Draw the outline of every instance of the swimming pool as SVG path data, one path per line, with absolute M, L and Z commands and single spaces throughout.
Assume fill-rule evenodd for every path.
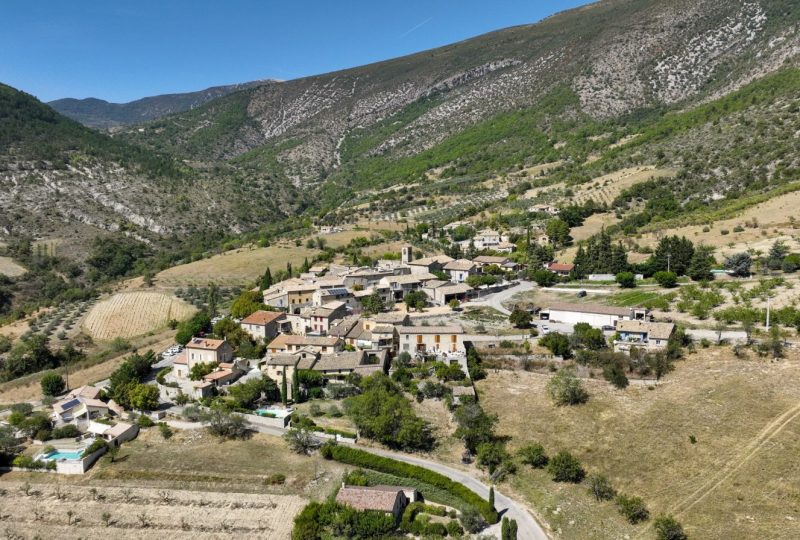
M 257 415 L 262 416 L 278 418 L 284 418 L 288 416 L 292 413 L 293 409 L 291 408 L 284 409 L 282 408 L 260 408 L 255 411 Z
M 50 461 L 51 460 L 57 461 L 62 460 L 80 460 L 84 451 L 56 451 L 45 456 L 41 459 Z

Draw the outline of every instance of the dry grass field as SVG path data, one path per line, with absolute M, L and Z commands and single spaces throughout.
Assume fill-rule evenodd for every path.
M 109 340 L 119 337 L 128 338 L 154 331 L 166 326 L 167 322 L 172 319 L 180 321 L 192 315 L 197 310 L 193 306 L 167 293 L 152 291 L 121 292 L 94 305 L 84 321 L 84 328 L 89 335 L 98 340 Z
M 800 237 L 800 223 L 797 219 L 798 214 L 797 210 L 800 206 L 800 192 L 792 192 L 769 200 L 746 210 L 736 217 L 716 222 L 705 229 L 701 224 L 670 229 L 669 234 L 685 236 L 696 243 L 701 243 L 718 248 L 718 253 L 724 255 L 749 249 L 758 249 L 765 253 L 776 239 L 781 238 L 793 249 L 800 247 L 796 237 Z M 644 246 L 654 246 L 658 241 L 658 233 L 643 234 L 638 242 Z M 737 226 L 743 230 L 737 231 Z
M 225 286 L 245 286 L 252 285 L 256 279 L 262 275 L 268 266 L 274 272 L 285 268 L 288 261 L 295 267 L 301 266 L 305 258 L 311 260 L 320 251 L 303 247 L 270 246 L 266 248 L 241 248 L 205 259 L 167 269 L 157 274 L 155 281 L 160 286 L 184 286 L 188 285 L 205 286 L 212 281 Z
M 293 518 L 309 500 L 326 498 L 340 481 L 344 468 L 334 462 L 299 456 L 290 452 L 282 439 L 258 434 L 245 441 L 221 441 L 200 430 L 176 431 L 172 439 L 164 440 L 155 428 L 141 432 L 137 439 L 125 444 L 116 462 L 112 464 L 105 457 L 85 476 L 67 477 L 38 473 L 8 473 L 0 477 L 0 487 L 6 492 L 0 499 L 5 530 L 29 539 L 39 535 L 46 538 L 262 538 L 279 540 L 289 539 Z M 270 483 L 267 478 L 279 474 L 285 475 L 285 483 Z M 24 495 L 20 489 L 27 481 L 31 485 L 30 495 Z M 107 528 L 102 518 L 104 512 L 111 514 Z M 75 513 L 68 524 L 67 512 L 71 507 Z
M 22 378 L 0 384 L 0 404 L 8 404 L 41 399 L 41 387 L 39 381 L 42 374 L 33 374 Z M 125 352 L 88 367 L 72 366 L 69 375 L 70 387 L 75 388 L 86 384 L 90 384 L 107 379 L 110 375 L 131 352 Z M 139 350 L 144 351 L 151 349 L 156 352 L 160 352 L 174 344 L 174 331 L 166 331 L 152 336 L 144 336 L 131 340 L 131 346 Z
M 736 359 L 726 347 L 687 356 L 657 387 L 632 386 L 622 392 L 599 380 L 585 383 L 591 397 L 585 405 L 556 408 L 546 396 L 545 386 L 550 376 L 523 372 L 496 372 L 477 384 L 484 407 L 500 417 L 499 432 L 511 436 L 510 449 L 538 441 L 552 454 L 564 448 L 578 457 L 590 473 L 603 473 L 620 492 L 643 497 L 654 516 L 662 512 L 674 513 L 694 539 L 800 538 L 800 471 L 795 459 L 800 447 L 800 359 L 797 353 L 777 362 L 756 358 Z M 560 538 L 653 538 L 650 523 L 632 527 L 623 520 L 610 502 L 597 503 L 587 494 L 585 486 L 554 484 L 544 472 L 523 467 L 510 483 Z
M 22 266 L 13 261 L 10 257 L 0 257 L 0 273 L 9 277 L 16 277 L 24 274 L 28 271 Z

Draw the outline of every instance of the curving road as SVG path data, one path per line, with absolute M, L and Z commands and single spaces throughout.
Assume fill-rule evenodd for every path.
M 484 498 L 488 499 L 490 487 L 468 473 L 443 464 L 416 456 L 357 445 L 349 445 L 361 450 L 407 463 L 420 466 L 443 475 L 462 484 Z M 548 535 L 530 513 L 525 506 L 504 495 L 495 488 L 495 507 L 501 515 L 517 521 L 518 527 L 518 540 L 549 540 Z M 286 429 L 251 424 L 250 427 L 256 431 L 275 436 L 281 436 L 286 433 Z M 176 429 L 198 429 L 203 427 L 202 423 L 168 420 L 167 424 Z M 500 538 L 500 522 L 483 532 Z
M 453 480 L 462 484 L 484 498 L 488 499 L 490 487 L 465 472 L 440 463 L 415 456 L 361 446 L 357 446 L 361 450 L 411 464 L 420 466 L 441 474 Z M 495 487 L 495 507 L 501 515 L 517 521 L 518 527 L 518 540 L 548 540 L 548 536 L 543 529 L 530 513 L 525 506 L 518 503 L 501 493 Z M 500 522 L 485 531 L 500 538 Z
M 535 284 L 530 281 L 522 280 L 516 285 L 502 291 L 466 302 L 462 306 L 464 307 L 477 306 L 487 306 L 493 308 L 502 314 L 506 315 L 510 315 L 511 311 L 504 307 L 503 303 L 518 293 L 525 292 L 532 290 Z

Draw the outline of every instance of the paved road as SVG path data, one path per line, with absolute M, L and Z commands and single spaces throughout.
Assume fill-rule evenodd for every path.
M 359 449 L 429 469 L 439 473 L 463 485 L 472 490 L 482 497 L 488 499 L 489 493 L 489 487 L 468 473 L 439 463 L 415 456 L 359 446 Z M 504 495 L 495 488 L 495 506 L 502 516 L 516 520 L 518 525 L 518 540 L 547 540 L 548 536 L 525 507 Z M 499 523 L 484 531 L 500 538 L 500 525 Z
M 489 486 L 465 472 L 434 461 L 415 456 L 357 445 L 350 445 L 371 453 L 404 462 L 420 466 L 439 473 L 453 480 L 462 484 L 484 498 L 488 500 Z M 495 506 L 502 516 L 516 520 L 518 525 L 518 540 L 548 540 L 548 536 L 526 508 L 495 489 Z M 200 423 L 168 419 L 167 424 L 175 429 L 199 429 L 204 426 Z M 286 429 L 251 424 L 251 428 L 259 432 L 275 436 L 282 436 L 286 433 Z M 483 532 L 500 537 L 500 525 L 499 523 Z
M 517 285 L 496 293 L 464 303 L 463 307 L 476 306 L 487 306 L 492 308 L 505 315 L 510 315 L 510 311 L 501 304 L 518 293 L 530 291 L 534 288 L 534 283 L 530 281 L 521 281 Z

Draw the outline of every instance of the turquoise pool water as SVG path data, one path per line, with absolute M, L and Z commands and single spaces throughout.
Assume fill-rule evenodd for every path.
M 62 459 L 71 460 L 77 460 L 81 459 L 83 451 L 56 451 L 56 452 L 49 454 L 42 459 L 53 460 L 57 461 Z
M 262 416 L 272 417 L 279 418 L 284 418 L 291 413 L 291 409 L 289 410 L 273 408 L 260 408 L 255 411 L 257 415 Z

